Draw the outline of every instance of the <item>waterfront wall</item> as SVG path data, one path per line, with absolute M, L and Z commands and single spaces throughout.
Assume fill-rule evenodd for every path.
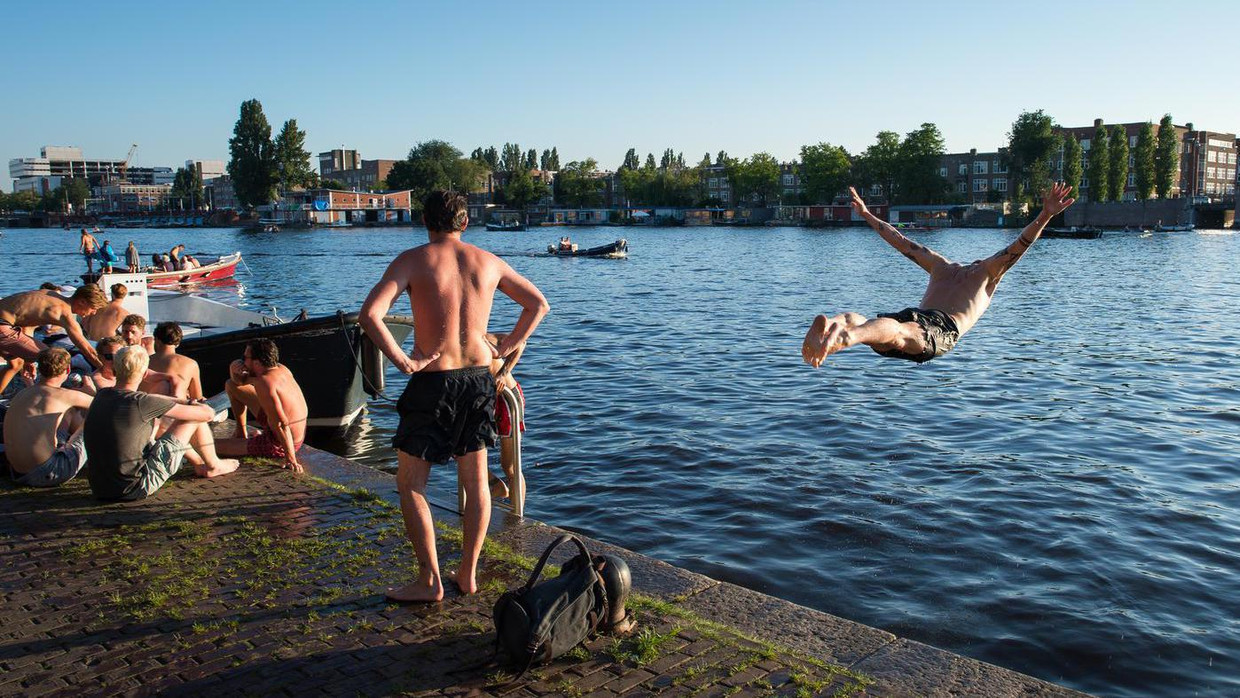
M 1130 227 L 1139 227 L 1148 228 L 1159 224 L 1166 225 L 1176 225 L 1194 223 L 1193 210 L 1186 198 L 1174 198 L 1143 201 L 1133 201 L 1100 203 L 1092 202 L 1078 202 L 1064 213 L 1064 224 L 1069 226 Z

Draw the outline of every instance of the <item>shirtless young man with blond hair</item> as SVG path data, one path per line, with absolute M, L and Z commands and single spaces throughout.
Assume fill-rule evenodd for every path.
M 48 348 L 39 353 L 37 368 L 41 381 L 21 391 L 12 400 L 4 420 L 4 442 L 10 469 L 16 483 L 38 487 L 53 487 L 67 482 L 77 475 L 86 464 L 87 456 L 82 439 L 81 428 L 92 398 L 84 392 L 61 387 L 68 375 L 70 356 L 63 348 Z
M 401 419 L 392 445 L 398 449 L 397 483 L 407 534 L 415 549 L 418 563 L 417 579 L 402 588 L 387 591 L 391 600 L 435 602 L 443 599 L 444 589 L 437 557 L 434 526 L 425 491 L 431 465 L 455 458 L 458 477 L 466 493 L 461 561 L 454 580 L 463 594 L 477 592 L 477 565 L 490 516 L 486 448 L 495 444 L 495 380 L 488 370 L 495 356 L 505 357 L 524 344 L 550 307 L 538 289 L 499 258 L 460 239 L 468 224 L 465 194 L 437 190 L 426 198 L 423 215 L 430 242 L 402 253 L 392 262 L 363 305 L 360 321 L 368 336 L 410 380 L 396 407 Z M 382 320 L 400 294 L 408 292 L 414 319 L 414 351 L 406 356 Z M 496 289 L 523 308 L 514 328 L 495 347 L 487 341 L 488 323 Z
M 283 459 L 284 466 L 298 473 L 304 470 L 296 455 L 304 442 L 308 415 L 308 407 L 303 393 L 291 371 L 279 362 L 278 349 L 273 341 L 262 338 L 249 341 L 243 351 L 243 360 L 233 362 L 230 368 L 230 378 L 225 385 L 236 421 L 236 432 L 234 438 L 220 439 L 216 442 L 217 451 L 223 455 L 242 455 Z M 247 414 L 251 412 L 263 431 L 253 437 L 247 433 Z
M 805 362 L 816 368 L 831 354 L 858 344 L 864 344 L 880 355 L 911 360 L 920 364 L 947 353 L 964 333 L 971 329 L 988 307 L 1001 279 L 1039 237 L 1050 220 L 1073 203 L 1070 187 L 1060 182 L 1045 193 L 1042 210 L 1013 243 L 991 257 L 966 264 L 951 262 L 936 252 L 905 238 L 894 227 L 871 214 L 855 189 L 850 188 L 853 209 L 889 244 L 931 275 L 919 307 L 868 319 L 857 313 L 848 312 L 831 317 L 820 315 L 815 318 L 803 342 L 802 353 Z
M 25 328 L 53 325 L 63 328 L 73 343 L 92 366 L 98 367 L 101 363 L 74 316 L 88 318 L 107 304 L 102 292 L 96 285 L 88 284 L 77 289 L 68 301 L 53 290 L 38 290 L 19 293 L 0 299 L 0 357 L 8 360 L 8 366 L 0 375 L 0 393 L 21 370 L 27 361 L 34 361 L 45 346 L 24 332 Z
M 97 341 L 105 337 L 115 335 L 123 322 L 130 313 L 122 305 L 128 294 L 128 289 L 124 284 L 116 283 L 110 287 L 112 301 L 90 318 L 86 319 L 82 324 L 86 335 L 91 341 Z

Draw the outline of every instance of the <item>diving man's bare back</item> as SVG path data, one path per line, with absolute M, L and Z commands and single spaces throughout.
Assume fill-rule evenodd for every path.
M 963 334 L 972 328 L 989 306 L 1001 279 L 1039 237 L 1050 220 L 1072 204 L 1071 188 L 1058 182 L 1045 194 L 1043 209 L 1014 242 L 993 256 L 967 264 L 952 262 L 938 253 L 903 236 L 892 226 L 871 214 L 855 189 L 850 188 L 853 208 L 885 241 L 931 275 L 919 307 L 870 319 L 852 311 L 829 318 L 821 314 L 814 319 L 803 343 L 802 356 L 813 367 L 819 367 L 828 355 L 857 344 L 865 344 L 882 355 L 922 362 L 945 354 Z

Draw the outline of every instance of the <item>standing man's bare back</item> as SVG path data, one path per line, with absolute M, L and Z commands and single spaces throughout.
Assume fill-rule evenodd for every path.
M 112 300 L 103 308 L 91 317 L 83 321 L 82 326 L 87 337 L 93 342 L 116 334 L 125 318 L 131 313 L 123 307 L 123 303 L 128 294 L 127 287 L 122 284 L 112 284 L 111 291 Z
M 425 201 L 424 216 L 430 242 L 398 255 L 369 295 L 361 311 L 361 322 L 368 335 L 402 373 L 413 374 L 396 407 L 401 420 L 393 441 L 399 460 L 397 481 L 406 529 L 418 559 L 418 576 L 411 584 L 388 592 L 388 598 L 399 601 L 439 601 L 445 594 L 437 559 L 434 525 L 424 493 L 431 465 L 456 459 L 458 478 L 466 494 L 461 564 L 454 578 L 462 594 L 477 591 L 476 569 L 490 514 L 490 496 L 487 484 L 486 447 L 495 445 L 495 382 L 488 369 L 495 356 L 506 356 L 524 343 L 550 308 L 539 290 L 497 256 L 462 241 L 461 236 L 468 224 L 465 195 L 454 192 L 433 192 Z M 404 292 L 409 294 L 414 320 L 415 343 L 412 354 L 406 356 L 382 320 L 395 301 Z M 486 339 L 493 296 L 498 289 L 523 308 L 514 328 L 494 347 Z

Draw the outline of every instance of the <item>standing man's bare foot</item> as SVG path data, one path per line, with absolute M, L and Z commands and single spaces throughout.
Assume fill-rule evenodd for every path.
M 452 575 L 452 580 L 460 591 L 462 595 L 470 595 L 478 592 L 478 586 L 476 580 L 472 575 L 467 576 L 459 570 Z
M 428 582 L 418 580 L 397 589 L 389 589 L 385 595 L 386 599 L 400 603 L 433 603 L 442 601 L 444 594 L 442 582 L 438 579 Z

